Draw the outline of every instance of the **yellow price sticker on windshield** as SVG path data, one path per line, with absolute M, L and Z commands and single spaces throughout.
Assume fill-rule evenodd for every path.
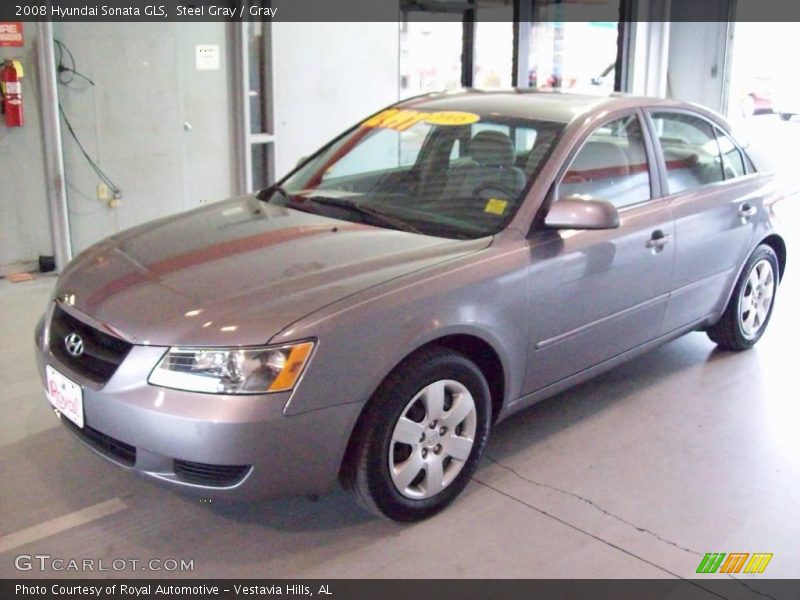
M 442 111 L 429 113 L 408 109 L 387 109 L 362 122 L 363 127 L 373 128 L 375 127 L 391 129 L 398 131 L 404 131 L 421 121 L 432 125 L 447 126 L 456 126 L 472 124 L 479 121 L 480 117 L 473 113 L 454 111 Z
M 399 131 L 404 131 L 420 121 L 425 119 L 426 114 L 413 110 L 387 109 L 368 119 L 362 123 L 362 126 L 371 128 L 375 127 L 393 129 Z
M 445 126 L 456 126 L 472 124 L 478 122 L 480 119 L 479 115 L 473 113 L 457 111 L 439 111 L 427 115 L 424 119 L 427 123 Z
M 490 198 L 484 208 L 484 212 L 497 215 L 502 215 L 505 213 L 508 203 L 508 201 L 495 198 Z

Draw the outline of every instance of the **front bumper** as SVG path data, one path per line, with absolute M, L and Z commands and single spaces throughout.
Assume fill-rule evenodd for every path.
M 84 431 L 69 423 L 69 429 L 100 455 L 143 476 L 204 497 L 227 497 L 239 499 L 272 498 L 291 495 L 323 493 L 335 484 L 349 436 L 360 411 L 359 403 L 342 404 L 293 416 L 283 415 L 290 394 L 224 396 L 167 389 L 148 385 L 147 378 L 166 350 L 162 347 L 135 345 L 106 384 L 100 385 L 89 381 L 53 355 L 47 343 L 51 308 L 45 316 L 43 332 L 37 333 L 37 364 L 42 382 L 46 381 L 45 366 L 49 365 L 83 387 Z M 219 472 L 231 475 L 213 481 L 192 475 L 192 468 L 201 474 L 206 467 L 223 467 Z

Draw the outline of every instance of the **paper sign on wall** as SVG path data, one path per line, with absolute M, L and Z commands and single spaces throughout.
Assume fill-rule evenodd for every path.
M 23 47 L 23 24 L 20 22 L 0 22 L 0 47 Z
M 196 45 L 196 70 L 220 70 L 220 49 L 219 45 L 212 45 L 207 44 L 203 45 Z

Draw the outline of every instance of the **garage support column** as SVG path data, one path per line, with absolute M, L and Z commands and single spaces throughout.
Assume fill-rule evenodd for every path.
M 669 94 L 667 72 L 668 67 L 671 6 L 671 0 L 633 0 L 631 6 L 632 32 L 629 80 L 629 90 L 632 94 L 665 97 Z
M 531 0 L 514 0 L 514 21 L 513 25 L 514 31 L 514 42 L 512 64 L 512 77 L 513 85 L 517 87 L 526 88 L 530 86 L 529 75 L 530 66 L 529 61 L 531 24 L 533 8 Z
M 72 257 L 67 204 L 66 185 L 57 91 L 55 57 L 54 53 L 52 23 L 40 21 L 37 25 L 37 49 L 41 96 L 41 103 L 46 179 L 50 224 L 56 267 L 58 271 L 62 270 Z
M 631 90 L 632 94 L 661 97 L 666 97 L 668 90 L 667 72 L 669 51 L 669 33 L 670 23 L 653 21 L 647 22 L 634 22 L 633 39 L 633 53 L 631 75 Z
M 247 28 L 248 22 L 233 23 L 229 34 L 230 46 L 233 50 L 233 57 L 234 106 L 237 107 L 234 131 L 234 138 L 236 162 L 236 168 L 235 177 L 237 194 L 245 194 L 252 191 L 252 155 L 248 141 L 251 117 L 250 112 L 248 65 Z

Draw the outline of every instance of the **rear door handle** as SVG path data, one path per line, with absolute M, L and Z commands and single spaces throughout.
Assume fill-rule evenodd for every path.
M 648 239 L 645 245 L 647 248 L 653 250 L 654 253 L 660 252 L 671 239 L 671 235 L 665 233 L 659 229 L 653 232 L 650 239 Z
M 743 221 L 746 222 L 757 214 L 758 208 L 747 203 L 743 203 L 739 208 L 739 214 Z

